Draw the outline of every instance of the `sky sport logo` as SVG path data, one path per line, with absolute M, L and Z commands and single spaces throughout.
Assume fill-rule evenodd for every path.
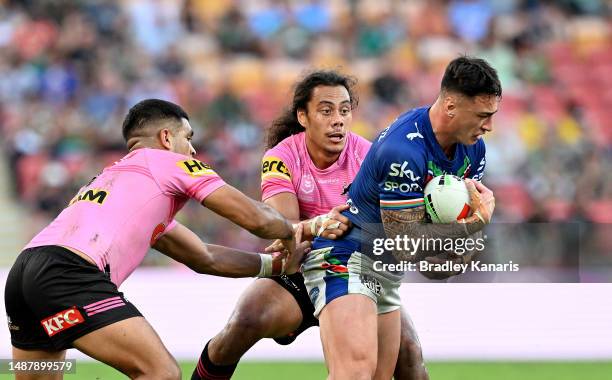
M 85 321 L 79 310 L 74 306 L 50 317 L 41 321 L 41 323 L 49 337 Z

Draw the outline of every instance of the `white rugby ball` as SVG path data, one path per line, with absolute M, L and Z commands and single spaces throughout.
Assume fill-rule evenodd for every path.
M 445 174 L 433 178 L 426 186 L 424 190 L 424 198 L 426 209 L 433 223 L 450 223 L 467 217 L 471 214 L 471 210 L 468 191 L 464 180 L 456 176 Z

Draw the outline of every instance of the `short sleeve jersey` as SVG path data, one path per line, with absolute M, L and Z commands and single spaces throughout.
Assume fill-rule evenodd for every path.
M 312 161 L 307 150 L 304 131 L 287 138 L 266 152 L 262 161 L 261 179 L 262 199 L 265 200 L 279 193 L 288 192 L 295 194 L 298 200 L 301 220 L 307 219 L 329 212 L 333 207 L 346 203 L 345 189 L 355 177 L 369 148 L 372 143 L 357 135 L 350 132 L 347 136 L 347 142 L 345 147 L 336 162 L 326 169 L 318 169 Z
M 425 186 L 433 177 L 443 174 L 452 174 L 460 177 L 481 180 L 485 166 L 485 143 L 480 139 L 473 145 L 456 144 L 454 156 L 451 160 L 445 155 L 434 134 L 429 117 L 429 107 L 414 109 L 401 115 L 394 123 L 380 133 L 364 160 L 363 164 L 350 189 L 348 204 L 352 207 L 344 213 L 354 224 L 377 236 L 383 236 L 380 209 L 406 209 L 424 205 L 423 193 Z
M 142 261 L 146 253 L 156 240 L 175 225 L 173 218 L 191 197 L 199 202 L 226 183 L 208 165 L 196 159 L 164 150 L 143 148 L 131 152 L 117 162 L 106 168 L 86 186 L 82 188 L 65 209 L 44 229 L 30 241 L 26 248 L 47 245 L 61 245 L 83 252 L 95 261 L 100 270 L 110 270 L 111 280 L 119 286 Z

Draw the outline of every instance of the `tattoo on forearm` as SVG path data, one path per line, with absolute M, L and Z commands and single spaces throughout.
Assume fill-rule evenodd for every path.
M 461 223 L 439 224 L 425 223 L 425 207 L 421 206 L 416 208 L 401 210 L 381 210 L 381 216 L 385 233 L 388 238 L 394 238 L 397 236 L 406 236 L 412 239 L 426 239 L 466 238 L 470 237 L 475 238 L 473 235 L 481 230 L 484 226 L 483 222 L 471 223 Z M 412 251 L 395 251 L 394 255 L 397 260 L 416 262 L 421 260 L 425 257 L 442 253 L 444 252 L 431 250 L 425 251 L 420 249 L 416 252 Z

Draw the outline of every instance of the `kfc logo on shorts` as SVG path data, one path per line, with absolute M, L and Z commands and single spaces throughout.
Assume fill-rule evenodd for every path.
M 60 312 L 52 316 L 41 321 L 41 323 L 49 337 L 54 335 L 77 324 L 84 322 L 84 318 L 79 311 L 74 305 L 73 307 Z

